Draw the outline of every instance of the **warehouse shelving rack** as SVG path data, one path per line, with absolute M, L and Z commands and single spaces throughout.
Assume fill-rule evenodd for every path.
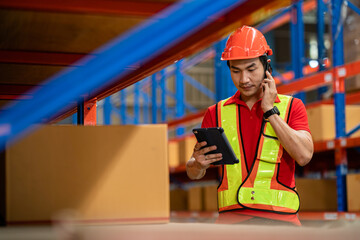
M 258 26 L 262 31 L 272 29 L 288 19 L 288 14 L 292 13 L 291 22 L 292 56 L 292 66 L 297 66 L 294 69 L 294 80 L 289 83 L 278 86 L 278 92 L 282 94 L 291 94 L 301 99 L 306 104 L 304 91 L 318 89 L 319 95 L 327 89 L 329 85 L 332 85 L 334 93 L 334 99 L 321 100 L 307 104 L 307 108 L 315 107 L 321 104 L 335 104 L 335 114 L 336 138 L 331 140 L 326 141 L 314 142 L 314 152 L 334 151 L 337 181 L 337 193 L 338 211 L 343 212 L 347 210 L 346 187 L 347 161 L 346 148 L 360 147 L 360 137 L 351 137 L 351 135 L 360 129 L 360 124 L 347 132 L 345 130 L 345 104 L 353 104 L 360 103 L 360 92 L 345 94 L 344 79 L 360 74 L 360 61 L 344 64 L 342 31 L 342 25 L 338 31 L 342 6 L 344 4 L 359 14 L 360 9 L 348 1 L 331 1 L 331 5 L 332 19 L 331 17 L 332 39 L 333 43 L 332 50 L 334 62 L 332 68 L 324 69 L 325 61 L 323 38 L 324 30 L 324 18 L 323 13 L 326 9 L 325 4 L 330 4 L 330 0 L 325 3 L 321 0 L 319 0 L 315 6 L 317 5 L 317 16 L 318 20 L 317 25 L 318 32 L 319 72 L 308 76 L 303 76 L 304 59 L 304 47 L 303 22 L 295 19 L 302 19 L 302 11 L 305 9 L 313 9 L 313 2 L 309 1 L 306 6 L 301 7 L 302 1 L 295 2 L 291 7 L 284 10 L 275 16 Z M 179 124 L 197 121 L 204 115 L 204 111 L 189 115 L 182 119 L 177 119 L 168 123 L 169 128 L 175 127 Z M 185 170 L 183 166 L 179 168 L 171 169 L 173 173 L 178 173 Z M 316 215 L 309 215 L 309 219 Z
M 96 102 L 136 82 L 134 89 L 137 96 L 142 96 L 145 103 L 155 103 L 157 99 L 154 89 L 151 96 L 140 90 L 149 83 L 136 83 L 145 76 L 150 76 L 147 81 L 160 88 L 165 92 L 164 80 L 167 73 L 163 71 L 152 76 L 152 74 L 173 62 L 179 60 L 175 66 L 177 79 L 182 79 L 186 63 L 180 59 L 199 50 L 203 46 L 186 44 L 186 40 L 191 42 L 197 40 L 205 46 L 222 37 L 240 20 L 238 11 L 250 1 L 221 1 L 217 3 L 203 0 L 196 3 L 179 3 L 174 6 L 163 15 L 156 15 L 160 18 L 169 17 L 167 24 L 145 24 L 125 36 L 121 37 L 102 49 L 100 54 L 96 53 L 88 55 L 70 54 L 28 53 L 4 50 L 0 52 L 0 61 L 5 62 L 20 62 L 84 66 L 75 70 L 64 72 L 50 79 L 45 86 L 40 86 L 34 91 L 32 85 L 14 86 L 10 84 L 2 87 L 2 97 L 10 99 L 16 98 L 25 100 L 2 112 L 0 119 L 0 133 L 1 147 L 8 141 L 13 140 L 33 123 L 56 121 L 79 111 L 77 122 L 81 124 L 96 124 Z M 360 101 L 360 94 L 352 94 L 345 97 L 344 90 L 344 78 L 359 74 L 360 61 L 344 65 L 343 54 L 342 29 L 336 36 L 342 3 L 346 2 L 350 8 L 359 13 L 359 9 L 348 1 L 332 0 L 333 55 L 334 57 L 333 68 L 324 70 L 320 63 L 320 72 L 315 75 L 303 77 L 302 72 L 304 64 L 303 30 L 302 21 L 294 21 L 302 17 L 302 12 L 314 8 L 314 1 L 295 1 L 292 5 L 258 27 L 265 32 L 279 25 L 288 19 L 292 18 L 292 38 L 296 43 L 292 46 L 294 73 L 296 81 L 279 86 L 278 93 L 297 93 L 297 97 L 304 99 L 304 93 L 298 91 L 319 88 L 333 83 L 334 88 L 334 101 L 336 112 L 336 139 L 330 141 L 315 143 L 315 151 L 321 151 L 327 149 L 334 149 L 336 158 L 338 186 L 338 211 L 346 211 L 346 199 L 344 178 L 347 172 L 345 147 L 360 146 L 360 138 L 349 138 L 352 132 L 359 130 L 360 126 L 347 133 L 345 131 L 344 111 L 345 103 L 355 103 Z M 138 53 L 137 58 L 118 61 L 116 66 L 111 66 L 116 56 L 127 53 L 122 51 L 133 41 L 140 39 L 139 29 L 150 32 L 170 26 L 184 27 L 180 30 L 172 27 L 174 35 L 164 34 L 160 37 L 168 37 L 166 44 L 157 38 L 146 49 L 140 48 Z M 196 112 L 189 106 L 186 106 L 195 113 L 184 117 L 186 108 L 182 91 L 169 94 L 179 101 L 174 112 L 177 119 L 169 122 L 169 127 L 173 127 L 203 117 L 204 111 Z M 0 6 L 22 8 L 41 9 L 47 11 L 61 8 L 61 4 L 53 4 L 36 1 L 29 5 L 24 1 L 0 1 Z M 256 8 L 268 9 L 269 15 L 274 13 L 274 9 L 289 5 L 289 1 L 277 1 L 258 1 L 250 7 L 254 13 Z M 317 0 L 319 39 L 323 36 L 324 23 L 322 18 L 323 0 Z M 153 114 L 151 122 L 155 123 L 159 122 L 154 113 L 161 109 L 162 113 L 161 118 L 162 123 L 168 118 L 163 102 L 159 108 L 156 103 L 151 105 Z M 216 62 L 216 83 L 225 78 L 229 80 L 228 76 L 224 75 L 225 65 L 220 62 Z M 217 100 L 221 99 L 229 95 L 230 90 L 223 89 L 217 84 L 219 90 L 215 93 L 207 93 Z M 128 117 L 123 107 L 120 114 L 125 123 L 129 118 L 132 123 L 136 123 L 140 109 L 136 109 L 134 117 Z M 181 21 L 194 11 L 198 14 L 197 18 L 181 24 L 178 17 L 182 14 Z M 105 113 L 104 118 L 106 123 L 110 122 L 108 113 L 111 109 L 108 98 L 104 103 Z M 148 59 L 144 63 L 145 69 L 136 70 L 136 59 Z M 213 55 L 217 55 L 224 44 L 224 39 L 211 50 Z M 209 16 L 228 22 L 224 26 L 214 21 L 208 23 Z M 262 19 L 251 19 L 255 16 L 249 16 L 241 22 L 249 24 Z M 322 63 L 324 45 L 319 44 L 319 62 Z M 80 80 L 82 76 L 89 76 L 88 85 L 84 86 Z M 166 57 L 157 49 L 164 49 L 164 45 L 170 48 Z M 151 15 L 143 6 L 136 14 Z M 162 9 L 167 6 L 161 5 L 149 12 L 153 13 Z M 108 74 L 93 74 L 95 69 L 102 70 Z M 202 34 L 189 33 L 190 29 L 196 29 Z M 216 34 L 209 34 L 208 30 L 215 27 Z M 67 93 L 62 98 L 53 98 L 63 92 Z M 181 128 L 177 132 L 180 136 L 185 132 Z M 101 11 L 111 12 L 111 6 Z M 123 73 L 119 76 L 119 69 L 126 69 Z M 67 106 L 66 110 L 59 113 L 63 106 Z M 179 44 L 175 39 L 185 39 Z M 70 11 L 82 12 L 71 7 Z M 121 93 L 122 103 L 126 94 Z M 103 89 L 99 92 L 95 92 L 91 89 Z M 179 81 L 178 88 L 182 88 L 183 84 Z M 34 111 L 34 106 L 43 106 Z M 156 58 L 156 54 L 160 54 L 163 58 Z M 183 46 L 187 51 L 179 51 Z M 111 82 L 115 76 L 119 80 Z M 207 25 L 201 25 L 201 23 L 206 21 Z M 323 101 L 318 103 L 327 103 L 331 101 Z M 135 69 L 127 69 L 130 65 Z M 23 93 L 31 89 L 31 93 Z M 202 8 L 208 5 L 206 11 Z M 92 11 L 99 11 L 95 7 Z M 135 7 L 127 11 L 134 11 Z M 196 86 L 196 81 L 188 80 L 193 82 Z M 82 4 L 87 4 L 85 0 Z M 106 85 L 105 89 L 101 88 Z

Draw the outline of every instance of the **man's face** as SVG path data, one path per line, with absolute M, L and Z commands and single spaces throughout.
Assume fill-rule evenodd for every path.
M 230 69 L 232 80 L 236 87 L 240 92 L 243 97 L 247 97 L 259 96 L 262 92 L 262 84 L 264 77 L 264 68 L 261 62 L 258 57 L 257 58 L 237 60 L 229 60 Z

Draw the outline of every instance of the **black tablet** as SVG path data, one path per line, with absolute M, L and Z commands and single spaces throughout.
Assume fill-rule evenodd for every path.
M 217 165 L 232 164 L 239 163 L 239 161 L 236 156 L 226 136 L 223 128 L 219 127 L 215 128 L 197 128 L 192 130 L 197 139 L 198 143 L 199 142 L 207 141 L 207 145 L 203 147 L 211 146 L 216 145 L 217 149 L 206 154 L 222 153 L 223 159 L 219 161 L 212 163 L 212 165 Z

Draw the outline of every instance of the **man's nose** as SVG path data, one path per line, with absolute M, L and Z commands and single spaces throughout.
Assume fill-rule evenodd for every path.
M 245 84 L 249 82 L 249 78 L 248 78 L 247 74 L 243 73 L 240 75 L 240 80 L 239 78 L 240 83 Z

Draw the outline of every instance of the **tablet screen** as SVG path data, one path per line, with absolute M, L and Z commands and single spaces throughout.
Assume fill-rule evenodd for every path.
M 217 162 L 211 164 L 215 165 L 232 164 L 239 163 L 239 161 L 236 156 L 227 138 L 223 128 L 219 127 L 215 128 L 199 128 L 193 129 L 193 132 L 196 137 L 198 142 L 202 142 L 206 140 L 207 144 L 205 147 L 216 145 L 217 149 L 206 154 L 222 153 L 223 159 Z

